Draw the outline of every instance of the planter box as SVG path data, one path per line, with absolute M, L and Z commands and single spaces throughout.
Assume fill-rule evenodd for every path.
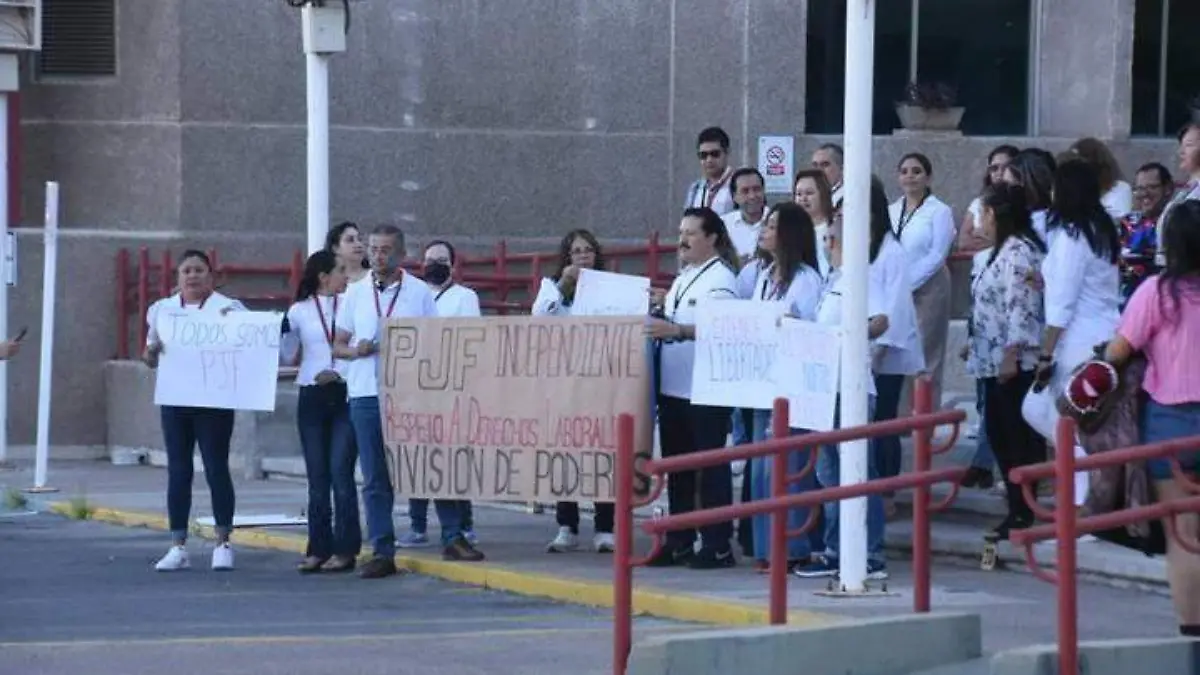
M 906 104 L 896 104 L 897 115 L 904 129 L 919 131 L 954 131 L 958 129 L 965 111 L 964 107 L 953 107 L 945 109 L 928 109 Z

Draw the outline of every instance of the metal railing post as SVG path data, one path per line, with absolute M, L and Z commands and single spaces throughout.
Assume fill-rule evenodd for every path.
M 613 675 L 625 675 L 632 639 L 632 582 L 633 568 L 631 564 L 633 545 L 633 490 L 635 459 L 634 438 L 634 418 L 628 414 L 621 414 L 618 418 L 616 462 L 616 490 L 614 511 L 615 527 L 613 602 L 614 624 L 613 647 Z
M 930 484 L 923 484 L 915 487 L 913 503 L 913 592 L 914 612 L 921 613 L 929 612 L 931 607 L 931 559 Z M 932 427 L 917 429 L 915 433 L 914 472 L 929 471 L 932 467 Z M 918 377 L 914 387 L 914 411 L 916 415 L 929 414 L 932 409 L 932 390 L 928 378 Z
M 787 621 L 787 533 L 788 509 L 777 509 L 770 514 L 770 526 L 768 556 L 769 592 L 769 620 L 772 625 L 784 625 Z M 787 494 L 788 462 L 789 451 L 775 453 L 770 462 L 770 494 L 773 499 L 781 498 Z M 787 438 L 790 434 L 788 401 L 784 398 L 777 398 L 773 405 L 771 428 L 773 438 Z
M 1078 622 L 1076 559 L 1076 518 L 1074 492 L 1075 466 L 1075 426 L 1073 421 L 1066 417 L 1061 417 L 1056 428 L 1055 441 L 1056 458 L 1055 521 L 1057 540 L 1057 555 L 1056 562 L 1058 590 L 1059 673 L 1073 675 L 1078 673 Z

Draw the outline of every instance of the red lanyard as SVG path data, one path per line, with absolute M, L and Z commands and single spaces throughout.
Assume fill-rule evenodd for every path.
M 211 293 L 205 296 L 205 298 L 200 301 L 198 305 L 198 310 L 203 310 L 205 304 L 211 295 Z M 186 303 L 181 292 L 180 297 L 180 303 L 181 309 L 186 309 Z
M 334 342 L 334 334 L 336 331 L 336 320 L 338 300 L 336 295 L 332 297 L 331 323 L 327 324 L 321 305 L 319 296 L 314 296 L 313 298 L 317 313 L 321 323 L 323 331 L 331 347 Z
M 728 172 L 723 178 L 710 187 L 706 185 L 705 189 L 707 192 L 704 206 L 710 208 L 711 208 L 717 194 L 725 184 L 732 174 Z
M 400 290 L 399 285 L 388 307 L 387 314 L 385 315 L 382 310 L 380 302 L 380 294 L 378 288 L 373 287 L 374 299 L 378 318 L 390 318 L 399 297 Z

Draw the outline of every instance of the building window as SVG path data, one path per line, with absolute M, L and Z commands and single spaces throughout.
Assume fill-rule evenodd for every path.
M 1191 118 L 1190 104 L 1200 93 L 1200 52 L 1196 51 L 1195 26 L 1200 25 L 1200 5 L 1193 0 L 1136 0 L 1133 70 L 1132 112 L 1132 134 L 1158 136 L 1171 135 Z
M 43 0 L 43 46 L 36 59 L 38 78 L 77 78 L 108 77 L 116 75 L 116 45 L 115 0 Z
M 977 135 L 1021 135 L 1027 132 L 1030 94 L 1031 29 L 1034 0 L 892 0 L 876 3 L 876 28 L 873 129 L 875 134 L 889 134 L 900 125 L 894 109 L 910 80 L 948 83 L 958 91 L 958 104 L 966 108 L 961 127 L 963 133 Z M 809 0 L 806 123 L 808 133 L 840 133 L 843 128 L 846 0 Z M 968 30 L 968 26 L 987 26 L 986 30 Z

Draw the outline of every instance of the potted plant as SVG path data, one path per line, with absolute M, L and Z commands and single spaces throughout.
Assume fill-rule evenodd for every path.
M 956 90 L 946 83 L 926 83 L 910 82 L 906 88 L 904 99 L 896 103 L 896 111 L 903 128 L 908 130 L 923 131 L 953 131 L 959 128 L 965 108 L 956 105 Z

